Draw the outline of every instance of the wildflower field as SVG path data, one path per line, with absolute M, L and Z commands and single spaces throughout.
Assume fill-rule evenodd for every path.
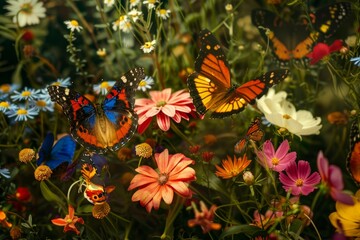
M 360 5 L 359 1 L 291 0 L 190 0 L 186 1 L 168 0 L 5 0 L 0 3 L 0 234 L 0 239 L 270 239 L 360 239 Z

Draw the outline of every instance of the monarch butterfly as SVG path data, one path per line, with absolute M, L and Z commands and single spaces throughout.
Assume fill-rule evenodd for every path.
M 208 111 L 212 112 L 210 118 L 222 118 L 243 111 L 247 104 L 254 104 L 256 99 L 266 93 L 269 88 L 286 78 L 289 70 L 282 70 L 270 71 L 259 77 L 249 81 L 240 86 L 232 85 L 231 81 L 229 65 L 221 46 L 209 30 L 205 29 L 199 33 L 201 45 L 199 53 L 195 63 L 195 72 L 189 75 L 187 81 L 192 99 L 198 113 L 203 115 Z
M 350 135 L 350 151 L 347 158 L 347 169 L 349 173 L 357 185 L 360 185 L 360 134 L 358 126 L 356 122 L 355 121 L 352 125 Z
M 263 39 L 268 42 L 272 50 L 273 54 L 280 66 L 287 66 L 290 60 L 297 62 L 308 59 L 304 58 L 312 51 L 312 47 L 316 42 L 323 41 L 334 34 L 347 17 L 350 16 L 351 10 L 351 4 L 347 2 L 340 2 L 320 8 L 314 13 L 310 14 L 311 23 L 308 19 L 303 17 L 294 22 L 285 20 L 278 17 L 275 13 L 262 9 L 256 9 L 252 11 L 252 22 L 258 29 Z
M 241 153 L 244 149 L 249 140 L 258 141 L 260 141 L 262 138 L 264 134 L 263 130 L 260 127 L 260 120 L 259 118 L 255 118 L 255 119 L 250 125 L 248 128 L 246 135 L 235 144 L 234 149 L 235 153 Z

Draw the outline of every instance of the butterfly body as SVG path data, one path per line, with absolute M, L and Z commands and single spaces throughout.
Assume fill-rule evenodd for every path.
M 360 185 L 360 134 L 359 129 L 356 122 L 355 121 L 352 125 L 350 135 L 350 151 L 347 158 L 347 169 L 353 179 L 357 185 Z
M 248 128 L 246 135 L 241 139 L 238 141 L 234 147 L 234 151 L 237 153 L 241 153 L 245 148 L 247 144 L 249 141 L 250 140 L 258 142 L 259 141 L 263 138 L 264 134 L 263 130 L 260 127 L 260 120 L 259 118 L 255 118 L 255 119 L 250 125 Z
M 229 65 L 221 46 L 209 30 L 205 29 L 200 32 L 200 39 L 201 45 L 198 57 L 195 62 L 195 72 L 190 74 L 187 81 L 191 97 L 198 113 L 203 114 L 211 112 L 210 118 L 221 118 L 226 117 L 244 110 L 247 104 L 254 104 L 256 99 L 260 97 L 267 92 L 268 88 L 284 79 L 288 75 L 288 70 L 279 70 L 269 72 L 255 79 L 249 81 L 240 86 L 231 83 L 231 77 Z
M 71 136 L 88 150 L 94 151 L 100 153 L 110 150 L 115 151 L 125 144 L 132 136 L 136 130 L 137 126 L 137 116 L 133 109 L 134 105 L 134 93 L 139 82 L 145 77 L 143 68 L 136 68 L 131 70 L 121 77 L 109 91 L 101 104 L 94 104 L 84 96 L 73 90 L 58 86 L 50 86 L 48 89 L 51 99 L 61 105 L 64 113 L 67 117 L 70 123 Z

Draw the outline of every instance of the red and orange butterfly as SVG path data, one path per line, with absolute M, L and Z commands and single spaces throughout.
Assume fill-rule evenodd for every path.
M 209 111 L 212 112 L 210 118 L 222 118 L 243 111 L 247 104 L 254 104 L 256 99 L 266 93 L 269 88 L 286 78 L 289 70 L 282 70 L 270 71 L 259 77 L 249 81 L 240 86 L 232 85 L 231 80 L 229 65 L 221 46 L 209 30 L 206 29 L 201 31 L 199 35 L 201 44 L 199 54 L 195 62 L 195 71 L 188 77 L 187 81 L 191 96 L 196 109 L 199 114 L 204 114 Z
M 260 127 L 260 120 L 259 118 L 255 118 L 255 119 L 250 125 L 248 128 L 246 135 L 235 144 L 234 149 L 235 153 L 240 153 L 242 152 L 249 141 L 250 140 L 259 142 L 257 141 L 259 141 L 263 138 L 264 134 L 263 130 Z
M 357 185 L 360 185 L 360 134 L 357 122 L 354 122 L 352 125 L 350 135 L 350 151 L 347 158 L 347 169 L 353 179 Z

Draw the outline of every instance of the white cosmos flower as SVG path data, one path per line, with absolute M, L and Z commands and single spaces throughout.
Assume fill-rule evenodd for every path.
M 18 24 L 21 27 L 25 27 L 23 26 L 30 25 L 39 24 L 40 22 L 40 18 L 44 18 L 46 16 L 45 13 L 46 9 L 43 7 L 43 3 L 36 0 L 7 0 L 8 6 L 7 4 L 4 8 L 8 10 L 9 11 L 6 15 L 13 16 L 13 22 Z
M 258 100 L 257 101 L 257 106 L 260 111 L 264 113 L 266 119 L 271 123 L 279 127 L 287 129 L 291 133 L 295 134 L 301 138 L 302 135 L 306 135 L 319 134 L 322 126 L 321 123 L 321 118 L 319 117 L 314 118 L 310 112 L 306 110 L 297 110 L 293 104 L 286 100 L 286 92 L 281 91 L 275 94 L 275 92 L 273 89 L 269 89 L 269 93 Z

